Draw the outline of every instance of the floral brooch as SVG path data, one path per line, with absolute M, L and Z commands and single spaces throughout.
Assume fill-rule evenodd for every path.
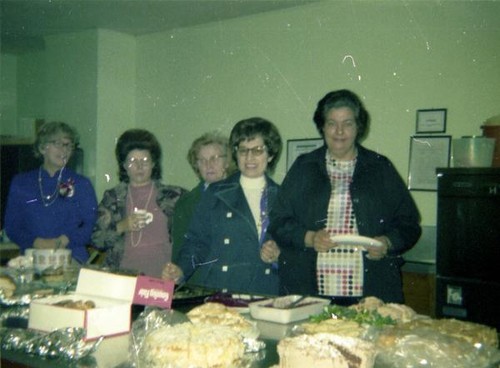
M 59 193 L 61 197 L 71 197 L 74 195 L 75 191 L 74 184 L 74 178 L 70 178 L 65 182 L 60 183 L 59 188 Z

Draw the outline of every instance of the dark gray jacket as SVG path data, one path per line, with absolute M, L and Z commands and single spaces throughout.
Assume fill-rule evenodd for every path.
M 364 296 L 376 296 L 387 302 L 402 302 L 403 298 L 400 268 L 403 263 L 401 254 L 411 248 L 419 239 L 421 232 L 419 212 L 404 182 L 390 161 L 385 157 L 358 145 L 358 156 L 350 191 L 359 234 L 368 237 L 386 235 L 393 244 L 388 256 L 379 261 L 373 261 L 364 257 Z M 312 152 L 299 157 L 288 172 L 279 191 L 278 198 L 270 214 L 271 222 L 269 231 L 282 250 L 279 265 L 282 293 L 317 294 L 316 275 L 316 262 L 317 254 L 314 249 L 305 247 L 304 241 L 306 230 L 318 231 L 326 226 L 327 210 L 332 186 L 326 170 L 326 145 Z

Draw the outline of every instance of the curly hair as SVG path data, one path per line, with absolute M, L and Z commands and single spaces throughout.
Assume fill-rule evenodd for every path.
M 358 142 L 365 138 L 368 132 L 369 126 L 369 115 L 359 97 L 351 91 L 344 89 L 340 90 L 332 91 L 326 94 L 318 103 L 313 116 L 313 120 L 320 135 L 324 137 L 323 129 L 325 124 L 325 118 L 330 109 L 346 107 L 351 109 L 354 114 L 357 127 L 357 132 L 356 141 Z
M 151 156 L 153 164 L 151 178 L 155 180 L 160 180 L 162 176 L 161 169 L 161 163 L 162 151 L 159 143 L 153 133 L 143 129 L 129 129 L 120 135 L 115 148 L 115 153 L 119 169 L 119 181 L 129 183 L 129 178 L 124 165 L 128 155 L 133 150 L 147 150 Z
M 233 128 L 230 135 L 230 145 L 232 148 L 232 157 L 235 163 L 237 160 L 237 149 L 240 143 L 244 141 L 253 139 L 259 136 L 262 138 L 267 149 L 268 155 L 273 158 L 268 164 L 267 169 L 270 173 L 274 172 L 282 150 L 282 140 L 279 132 L 276 126 L 271 122 L 263 118 L 257 117 L 253 117 L 239 121 Z
M 230 153 L 229 144 L 229 139 L 218 132 L 208 132 L 194 140 L 188 152 L 187 157 L 189 163 L 192 168 L 197 175 L 200 176 L 200 174 L 197 163 L 199 153 L 202 147 L 210 145 L 216 145 L 220 146 L 222 152 L 226 154 L 229 158 Z M 230 160 L 228 157 L 228 163 Z
M 36 158 L 41 158 L 40 150 L 46 145 L 53 140 L 54 137 L 59 134 L 62 134 L 72 142 L 75 149 L 79 143 L 79 135 L 76 130 L 65 122 L 54 121 L 45 123 L 41 126 L 37 132 L 36 138 L 33 147 L 33 151 Z

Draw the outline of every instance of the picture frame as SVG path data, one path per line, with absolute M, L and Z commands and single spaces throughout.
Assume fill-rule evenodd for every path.
M 437 183 L 436 168 L 441 167 L 449 167 L 450 163 L 451 139 L 451 135 L 442 135 L 440 136 L 414 136 L 410 137 L 410 151 L 408 177 L 408 189 L 418 191 L 437 191 Z
M 443 108 L 437 109 L 423 109 L 417 110 L 416 123 L 416 133 L 418 134 L 427 133 L 425 134 L 436 133 L 445 133 L 446 131 L 447 109 Z
M 292 165 L 296 158 L 302 154 L 310 152 L 315 149 L 321 147 L 324 143 L 323 138 L 313 138 L 309 139 L 292 139 L 287 141 L 287 150 L 286 171 L 288 171 Z

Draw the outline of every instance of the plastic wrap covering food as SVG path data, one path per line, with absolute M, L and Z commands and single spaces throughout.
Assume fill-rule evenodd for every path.
M 6 267 L 0 267 L 0 306 L 10 307 L 15 306 L 26 306 L 30 304 L 32 300 L 45 297 L 49 295 L 58 294 L 65 294 L 69 291 L 74 290 L 76 283 L 76 277 L 69 278 L 57 283 L 48 283 L 39 278 L 33 278 L 33 270 L 22 268 Z
M 102 338 L 89 342 L 84 340 L 85 332 L 83 328 L 67 328 L 55 330 L 49 333 L 43 333 L 28 329 L 0 329 L 1 349 L 14 350 L 33 355 L 46 358 L 68 360 L 78 360 L 88 356 L 94 352 L 102 341 Z
M 425 367 L 448 368 L 497 368 L 500 363 L 500 351 L 496 348 L 483 343 L 472 344 L 458 337 L 446 335 L 428 327 L 416 327 L 410 330 L 395 328 L 388 328 L 381 332 L 375 339 L 379 352 L 375 366 L 377 368 L 408 368 Z
M 162 309 L 155 307 L 146 307 L 133 323 L 130 335 L 130 361 L 136 366 L 140 367 L 139 356 L 140 352 L 143 346 L 144 340 L 147 334 L 164 326 L 174 325 L 188 321 L 188 318 L 182 313 L 171 310 Z
M 202 322 L 192 322 L 185 314 L 172 310 L 166 310 L 147 306 L 133 323 L 130 338 L 130 366 L 139 368 L 157 366 L 164 368 L 177 368 L 176 364 L 170 363 L 166 364 L 161 361 L 163 355 L 169 355 L 164 359 L 171 359 L 171 354 L 162 354 L 169 348 L 176 352 L 175 343 L 182 344 L 181 350 L 191 345 L 206 343 L 210 348 L 210 355 L 217 358 L 217 349 L 221 349 L 221 355 L 225 354 L 231 350 L 229 345 L 217 344 L 212 339 L 225 333 L 236 337 L 241 347 L 241 358 L 238 362 L 238 368 L 250 367 L 256 361 L 263 359 L 265 344 L 255 338 L 245 337 L 237 333 L 230 326 L 212 325 Z M 181 341 L 187 338 L 192 344 L 186 344 Z M 205 331 L 207 336 L 197 336 L 201 332 Z M 200 354 L 204 353 L 206 349 L 200 349 Z M 232 346 L 239 346 L 234 340 Z M 211 366 L 208 362 L 206 367 Z M 158 353 L 153 352 L 157 349 Z

